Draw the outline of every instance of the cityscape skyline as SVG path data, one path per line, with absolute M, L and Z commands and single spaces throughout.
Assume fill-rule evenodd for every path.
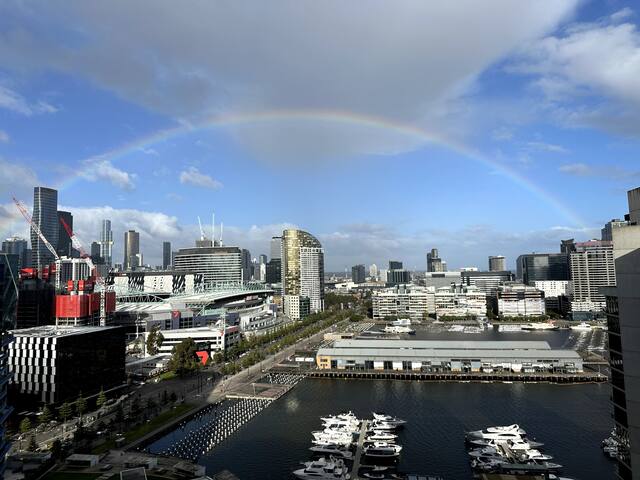
M 620 195 L 638 179 L 638 100 L 634 82 L 637 77 L 638 17 L 631 1 L 602 5 L 565 1 L 544 9 L 531 2 L 524 13 L 507 4 L 499 20 L 483 11 L 476 30 L 466 32 L 463 50 L 454 35 L 467 7 L 438 8 L 415 4 L 411 16 L 434 28 L 442 42 L 430 42 L 423 27 L 378 34 L 379 17 L 405 19 L 406 12 L 381 4 L 362 18 L 362 36 L 347 35 L 330 44 L 321 41 L 295 42 L 300 33 L 282 27 L 297 22 L 319 32 L 336 21 L 328 1 L 311 26 L 300 12 L 275 5 L 263 22 L 274 51 L 263 52 L 254 36 L 240 37 L 232 49 L 167 51 L 161 26 L 169 22 L 189 45 L 212 44 L 209 31 L 189 30 L 191 16 L 212 17 L 204 4 L 175 18 L 162 8 L 155 9 L 157 29 L 142 33 L 118 15 L 136 16 L 130 10 L 88 12 L 69 4 L 54 12 L 45 7 L 46 24 L 40 23 L 29 9 L 7 4 L 0 27 L 9 32 L 18 24 L 33 42 L 21 44 L 8 34 L 0 47 L 0 190 L 7 195 L 0 202 L 0 238 L 25 234 L 23 224 L 9 200 L 12 193 L 28 203 L 34 184 L 59 189 L 60 208 L 73 212 L 80 237 L 98 240 L 100 218 L 112 219 L 114 233 L 137 229 L 150 264 L 161 264 L 163 240 L 176 245 L 197 233 L 196 215 L 207 218 L 212 210 L 225 221 L 231 244 L 248 237 L 247 248 L 263 253 L 258 245 L 290 226 L 314 232 L 327 250 L 327 270 L 341 271 L 355 263 L 383 264 L 391 257 L 403 257 L 408 268 L 421 268 L 424 249 L 436 244 L 453 268 L 485 264 L 487 255 L 504 254 L 510 267 L 519 253 L 548 250 L 562 238 L 597 239 L 600 227 L 625 207 Z M 70 17 L 88 34 L 72 51 L 83 58 L 106 52 L 113 71 L 128 71 L 130 58 L 146 58 L 139 52 L 155 52 L 165 65 L 135 64 L 142 78 L 157 78 L 169 70 L 171 77 L 141 89 L 132 72 L 117 81 L 95 68 L 81 63 L 59 64 L 42 59 L 63 56 L 65 46 L 45 40 L 53 33 L 78 40 L 66 26 Z M 327 82 L 324 67 L 307 60 L 286 64 L 279 51 L 296 43 L 295 58 L 332 58 L 328 71 L 345 73 Z M 363 38 L 376 54 L 362 67 L 373 74 L 364 76 L 350 68 L 361 55 Z M 388 185 L 396 185 L 404 207 L 386 201 L 362 202 L 388 196 Z M 386 57 L 380 42 L 389 42 L 408 54 L 399 59 Z M 247 24 L 242 12 L 230 8 L 227 20 L 237 20 L 240 35 Z M 439 58 L 456 58 L 458 69 L 444 68 Z M 123 36 L 117 41 L 105 33 L 115 23 Z M 197 71 L 201 66 L 203 78 L 184 78 L 179 71 Z M 583 64 L 609 75 L 585 74 Z M 348 195 L 357 177 L 361 194 Z M 114 258 L 123 255 L 116 235 Z M 222 33 L 230 21 L 217 17 Z M 249 51 L 255 65 L 240 60 Z M 129 46 L 114 50 L 121 40 Z M 290 32 L 286 41 L 278 31 Z

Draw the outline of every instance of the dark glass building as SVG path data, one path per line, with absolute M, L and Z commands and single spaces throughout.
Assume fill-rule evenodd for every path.
M 49 243 L 55 248 L 58 244 L 59 224 L 57 206 L 57 190 L 44 187 L 34 187 L 33 222 L 38 225 L 42 233 Z M 35 231 L 31 229 L 32 263 L 33 267 L 40 269 L 51 264 L 55 259 L 53 255 L 47 248 Z
M 73 231 L 73 217 L 71 213 L 66 211 L 57 211 L 58 225 L 58 240 L 56 250 L 59 256 L 73 257 L 73 250 L 70 236 L 64 227 L 62 221 L 66 223 L 69 228 Z
M 565 253 L 545 253 L 539 254 L 533 253 L 518 256 L 516 264 L 517 266 L 517 278 L 526 284 L 531 285 L 536 281 L 555 280 L 570 280 L 569 254 Z
M 352 267 L 352 281 L 357 284 L 363 283 L 366 281 L 365 266 L 361 264 L 360 265 L 356 265 Z

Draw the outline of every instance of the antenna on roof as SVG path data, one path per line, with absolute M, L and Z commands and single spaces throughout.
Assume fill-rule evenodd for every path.
M 202 241 L 206 239 L 205 238 L 204 231 L 202 226 L 200 217 L 198 215 L 198 221 L 200 232 L 201 238 L 200 238 Z
M 223 224 L 221 221 L 220 232 L 220 236 L 219 243 L 221 247 L 223 244 Z
M 213 243 L 215 243 L 215 214 L 216 213 L 212 212 L 212 227 L 211 225 L 212 231 L 211 229 L 212 236 L 211 238 Z M 215 246 L 214 244 L 213 246 Z

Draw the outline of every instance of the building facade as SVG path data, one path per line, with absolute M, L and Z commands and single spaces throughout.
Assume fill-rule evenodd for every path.
M 438 249 L 434 248 L 429 252 L 427 253 L 426 258 L 426 272 L 442 272 L 447 271 L 446 261 L 445 263 L 439 256 Z
M 522 284 L 509 284 L 500 286 L 496 292 L 498 314 L 504 317 L 535 317 L 545 315 L 546 311 L 545 301 L 543 292 L 534 287 Z
M 461 285 L 469 286 L 473 286 L 488 295 L 493 295 L 501 284 L 515 280 L 511 271 L 492 271 L 488 272 L 484 271 L 467 270 L 460 272 Z
M 8 238 L 2 242 L 2 246 L 1 253 L 18 255 L 18 268 L 28 268 L 31 264 L 31 251 L 28 247 L 28 243 L 26 239 L 25 239 L 16 236 Z
M 206 288 L 227 285 L 239 285 L 243 282 L 242 249 L 235 247 L 195 247 L 193 248 L 186 248 L 178 250 L 174 258 L 174 270 L 195 273 L 202 275 L 203 283 Z
M 487 372 L 560 372 L 573 373 L 583 371 L 582 359 L 576 351 L 565 349 L 551 349 L 547 342 L 524 341 L 456 341 L 396 340 L 336 340 L 331 347 L 322 347 L 317 351 L 316 362 L 319 369 L 355 370 L 439 372 Z
M 34 192 L 33 213 L 32 218 L 34 223 L 37 224 L 40 230 L 49 243 L 55 248 L 58 243 L 59 223 L 58 219 L 57 206 L 58 203 L 57 190 L 44 187 L 34 187 Z M 41 269 L 51 264 L 55 259 L 53 255 L 47 248 L 35 231 L 31 228 L 32 264 L 35 268 Z
M 58 241 L 56 246 L 56 250 L 59 256 L 73 257 L 73 249 L 70 235 L 63 226 L 63 220 L 73 233 L 73 217 L 71 213 L 67 211 L 57 211 L 58 223 Z
M 489 272 L 493 272 L 507 271 L 506 264 L 506 260 L 504 256 L 499 255 L 497 256 L 489 256 L 488 260 Z
M 104 263 L 110 267 L 113 265 L 112 253 L 113 243 L 113 233 L 111 229 L 111 221 L 105 218 L 102 222 L 102 226 L 100 240 L 100 255 L 103 259 Z
M 85 397 L 121 384 L 125 382 L 125 345 L 124 330 L 117 327 L 62 327 L 48 326 L 13 331 L 15 340 L 9 347 L 10 390 L 23 405 L 53 404 L 76 399 L 81 392 Z
M 569 298 L 571 293 L 571 282 L 567 281 L 535 281 L 533 286 L 544 293 L 546 308 L 547 312 L 554 311 L 562 315 L 566 315 L 570 308 L 570 302 Z
M 362 264 L 358 265 L 356 265 L 352 267 L 352 281 L 357 284 L 365 283 L 366 279 L 366 275 L 365 266 Z
M 324 310 L 324 251 L 319 241 L 313 236 L 307 232 L 293 229 L 288 229 L 283 232 L 282 241 L 282 287 L 284 299 L 284 306 L 285 314 L 293 319 L 299 319 L 303 317 L 306 309 L 306 303 L 303 299 L 308 299 L 309 311 L 313 313 Z
M 167 241 L 163 241 L 163 259 L 162 266 L 164 270 L 171 268 L 172 263 L 172 257 L 171 242 Z
M 570 259 L 572 282 L 572 291 L 571 308 L 572 312 L 585 312 L 594 313 L 604 311 L 606 304 L 605 296 L 599 291 L 603 287 L 616 285 L 616 275 L 614 257 L 613 242 L 594 240 L 576 244 L 576 251 L 570 255 Z
M 616 276 L 616 286 L 605 287 L 601 289 L 606 299 L 606 309 L 608 328 L 608 342 L 611 373 L 610 380 L 612 391 L 611 398 L 614 421 L 617 435 L 621 441 L 617 457 L 617 478 L 621 480 L 640 480 L 640 325 L 638 321 L 640 315 L 640 229 L 640 187 L 628 192 L 629 214 L 625 217 L 631 224 L 612 227 Z
M 570 280 L 569 258 L 569 254 L 565 253 L 532 253 L 518 256 L 516 263 L 517 271 L 517 279 L 528 285 L 533 285 L 534 281 L 555 280 Z
M 193 339 L 196 344 L 199 351 L 206 351 L 210 353 L 222 351 L 234 345 L 240 341 L 240 330 L 238 326 L 225 327 L 214 325 L 209 326 L 161 331 L 165 339 L 159 349 L 160 354 L 170 355 L 174 347 L 189 338 Z
M 138 257 L 140 253 L 140 246 L 139 233 L 134 230 L 130 230 L 124 233 L 124 254 L 123 267 L 126 271 L 135 268 L 136 266 L 140 266 Z
M 412 320 L 421 321 L 427 317 L 430 313 L 435 313 L 435 293 L 427 288 L 408 285 L 399 285 L 394 288 L 386 289 L 382 291 L 376 291 L 372 295 L 373 319 L 378 320 L 404 318 L 408 318 Z
M 485 318 L 487 313 L 487 298 L 485 293 L 474 286 L 453 286 L 447 287 L 442 287 L 436 290 L 434 297 L 436 317 L 439 319 L 443 317 L 470 317 Z

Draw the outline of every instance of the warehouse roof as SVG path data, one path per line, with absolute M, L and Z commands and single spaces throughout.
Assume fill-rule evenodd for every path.
M 531 350 L 485 349 L 443 349 L 424 349 L 388 348 L 381 349 L 371 348 L 319 348 L 317 355 L 345 358 L 352 357 L 382 358 L 386 360 L 403 359 L 409 360 L 423 358 L 470 359 L 498 359 L 519 360 L 523 359 L 538 360 L 565 359 L 580 360 L 580 356 L 574 350 L 560 349 Z
M 45 325 L 30 328 L 13 330 L 10 332 L 17 337 L 58 337 L 85 334 L 120 328 L 116 326 L 65 326 Z
M 418 350 L 426 349 L 437 350 L 443 349 L 480 350 L 503 350 L 511 352 L 514 350 L 533 350 L 538 351 L 551 349 L 550 345 L 544 341 L 469 341 L 447 340 L 401 340 L 387 339 L 383 340 L 373 339 L 360 339 L 356 340 L 336 340 L 333 346 L 334 349 L 357 348 L 384 349 L 395 349 Z

